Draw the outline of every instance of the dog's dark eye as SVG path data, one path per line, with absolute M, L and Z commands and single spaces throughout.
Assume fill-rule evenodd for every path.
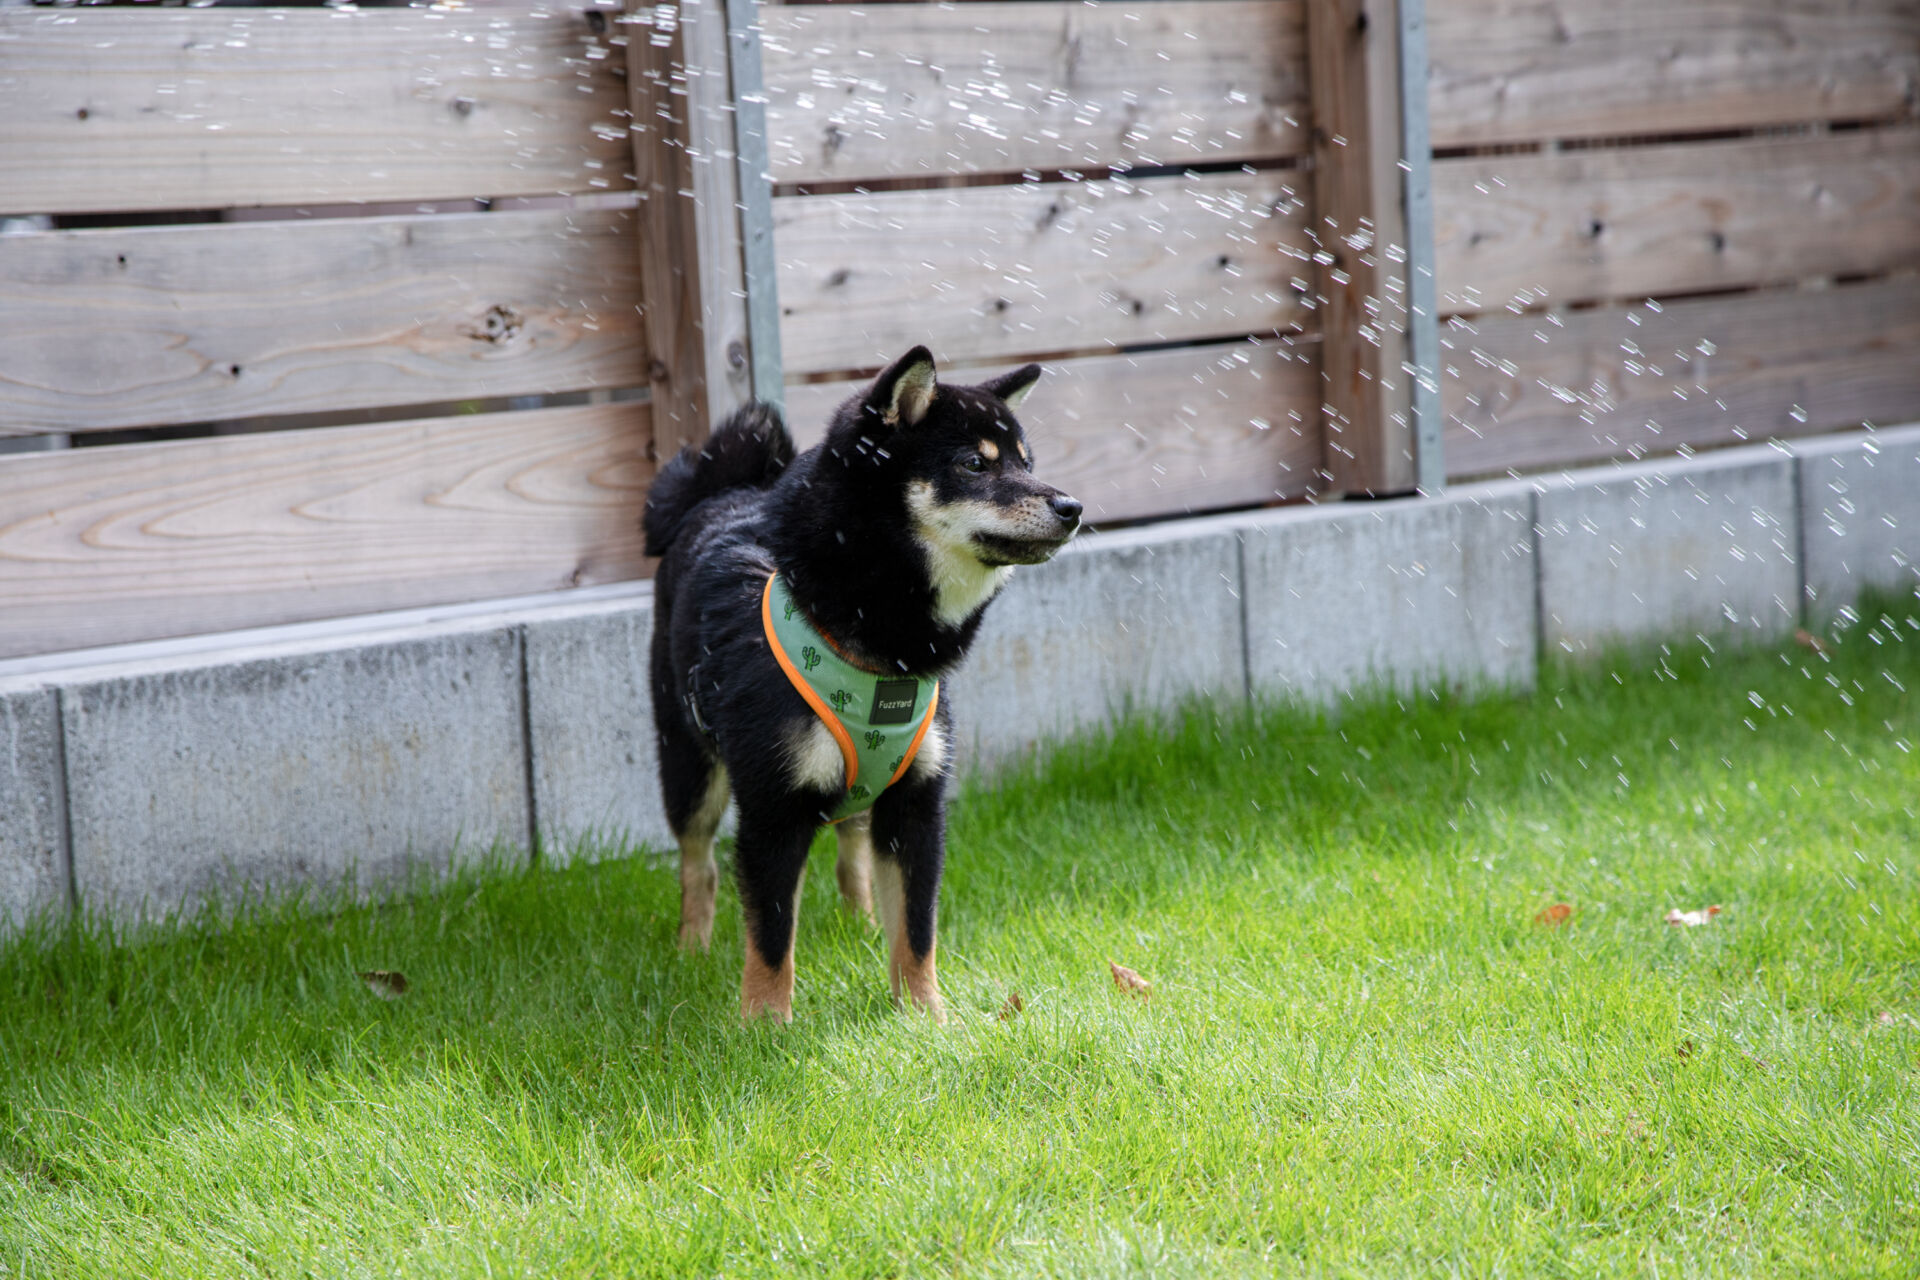
M 961 464 L 966 471 L 977 474 L 985 471 L 989 467 L 986 459 L 978 453 L 974 453 L 965 458 Z

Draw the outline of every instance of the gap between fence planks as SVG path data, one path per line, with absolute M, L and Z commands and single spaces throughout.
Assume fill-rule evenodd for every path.
M 652 472 L 644 457 L 649 417 L 644 406 L 623 403 L 0 457 L 0 657 L 548 590 L 645 576 L 636 516 Z
M 0 435 L 39 431 L 66 432 L 645 384 L 634 213 L 548 211 L 50 232 L 0 237 L 0 330 L 16 336 L 0 347 Z
M 1263 504 L 1306 496 L 1316 490 L 1321 453 L 1317 340 L 1307 339 L 1202 346 L 1047 362 L 1043 378 L 1019 411 L 1036 454 L 1038 476 L 1084 501 L 1089 521 L 1112 521 Z M 833 407 L 867 384 L 862 380 L 790 385 L 787 390 L 789 422 L 802 449 L 818 442 Z M 979 381 L 1000 369 L 942 369 L 943 380 L 959 383 Z
M 1920 128 L 1909 126 L 1794 138 L 1768 138 L 1437 161 L 1433 165 L 1438 283 L 1442 313 L 1490 310 L 1516 300 L 1524 305 L 1635 297 L 1799 281 L 1811 277 L 1876 273 L 1920 266 Z
M 1913 418 L 1920 400 L 1920 280 L 1909 278 L 1809 290 L 1774 290 L 1637 307 L 1572 312 L 1558 317 L 1496 313 L 1442 326 L 1442 393 L 1447 419 L 1446 454 L 1451 474 L 1476 475 L 1581 463 L 1634 454 L 1807 434 Z
M 763 10 L 768 117 L 775 180 L 797 182 L 1198 163 L 1272 158 L 1305 151 L 1307 108 L 1302 0 L 1169 0 L 1145 5 L 1046 3 L 901 4 L 854 10 L 838 6 L 771 7 Z
M 632 187 L 625 90 L 598 24 L 578 9 L 543 6 L 531 9 L 434 10 L 0 8 L 0 174 L 0 213 L 58 213 L 445 199 L 626 189 Z
M 781 198 L 773 202 L 780 257 L 781 338 L 788 374 L 879 366 L 921 341 L 948 360 L 975 362 L 1029 352 L 1224 337 L 1300 325 L 1311 291 L 1301 174 L 1257 173 Z
M 1429 0 L 1430 113 L 1436 148 L 1544 139 L 1602 138 L 1896 116 L 1910 113 L 1913 87 L 1920 78 L 1920 11 L 1911 0 L 1772 0 L 1607 0 L 1603 3 L 1567 3 L 1562 0 Z

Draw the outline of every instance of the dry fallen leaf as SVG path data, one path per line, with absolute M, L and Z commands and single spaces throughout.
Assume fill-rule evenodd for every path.
M 1008 1021 L 1021 1013 L 1024 1008 L 1024 999 L 1017 990 L 1011 992 L 997 1015 L 998 1020 L 1003 1022 Z
M 368 971 L 357 974 L 366 984 L 373 994 L 384 1000 L 393 1000 L 405 995 L 409 989 L 409 982 L 403 973 L 396 971 Z
M 1825 653 L 1827 649 L 1825 642 L 1818 636 L 1803 628 L 1795 631 L 1794 640 L 1799 644 L 1817 653 Z
M 1664 919 L 1666 923 L 1672 926 L 1699 927 L 1708 924 L 1723 908 L 1716 904 L 1692 911 L 1682 911 L 1676 908 L 1670 910 Z
M 1676 1057 L 1684 1060 L 1690 1058 L 1695 1050 L 1695 1044 L 1690 1038 L 1677 1045 L 1675 1051 Z
M 1137 972 L 1110 960 L 1109 964 L 1115 986 L 1123 992 L 1136 995 L 1143 999 L 1150 998 L 1152 990 L 1152 984 Z
M 1551 927 L 1556 927 L 1564 923 L 1570 916 L 1573 910 L 1570 905 L 1563 903 L 1555 903 L 1537 912 L 1533 919 L 1536 924 Z

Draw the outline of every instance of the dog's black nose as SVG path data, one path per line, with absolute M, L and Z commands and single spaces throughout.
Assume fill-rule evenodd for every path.
M 1077 522 L 1083 510 L 1083 503 L 1068 495 L 1060 494 L 1049 499 L 1049 506 L 1063 523 L 1071 524 Z

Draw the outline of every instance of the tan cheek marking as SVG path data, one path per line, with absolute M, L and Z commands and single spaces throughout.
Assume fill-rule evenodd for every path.
M 1023 461 L 1031 463 L 1031 453 L 1023 441 L 1017 444 L 1018 451 Z
M 991 440 L 983 439 L 978 442 L 978 451 L 989 461 L 997 461 L 1000 456 L 1000 450 L 996 443 Z

